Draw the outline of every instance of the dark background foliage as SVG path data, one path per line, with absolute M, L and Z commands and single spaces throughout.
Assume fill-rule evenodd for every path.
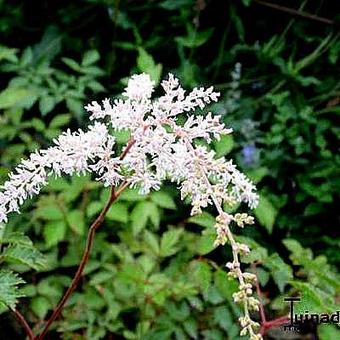
M 92 100 L 100 100 L 120 93 L 130 74 L 148 72 L 157 82 L 170 71 L 178 76 L 186 88 L 214 85 L 222 94 L 220 102 L 210 108 L 235 130 L 233 135 L 213 145 L 218 155 L 235 158 L 237 165 L 257 183 L 261 198 L 259 207 L 255 210 L 256 226 L 242 232 L 254 249 L 253 256 L 245 262 L 257 261 L 261 285 L 266 293 L 265 305 L 271 318 L 284 313 L 283 295 L 302 293 L 307 307 L 317 311 L 334 310 L 338 298 L 339 234 L 339 113 L 340 91 L 338 55 L 340 51 L 339 24 L 336 1 L 200 1 L 184 0 L 142 1 L 97 0 L 77 1 L 13 1 L 1 1 L 0 92 L 1 125 L 0 140 L 2 181 L 19 160 L 37 147 L 45 147 L 66 127 L 76 129 L 89 123 L 82 106 Z M 230 301 L 233 285 L 225 276 L 223 265 L 230 255 L 228 248 L 213 250 L 213 219 L 209 213 L 200 218 L 189 218 L 188 206 L 180 202 L 174 188 L 166 187 L 143 200 L 131 190 L 111 210 L 104 227 L 98 232 L 95 249 L 82 285 L 73 297 L 52 334 L 57 338 L 96 338 L 157 339 L 175 338 L 236 339 L 238 310 Z M 39 198 L 26 204 L 23 215 L 11 216 L 8 230 L 25 232 L 44 256 L 47 264 L 39 268 L 40 254 L 32 261 L 23 260 L 20 251 L 15 260 L 7 254 L 18 243 L 4 240 L 1 258 L 4 267 L 18 271 L 28 284 L 21 289 L 26 296 L 19 306 L 33 323 L 45 318 L 57 302 L 68 283 L 81 253 L 87 227 L 103 204 L 107 192 L 88 177 L 54 181 Z M 9 313 L 3 313 L 0 320 L 1 339 L 22 333 Z M 304 332 L 312 339 L 312 333 L 323 339 L 336 338 L 337 331 L 329 326 L 318 330 L 308 324 Z M 270 338 L 280 339 L 282 334 L 272 331 Z M 127 136 L 118 134 L 118 141 L 123 144 Z M 276 8 L 267 7 L 267 3 L 276 4 Z

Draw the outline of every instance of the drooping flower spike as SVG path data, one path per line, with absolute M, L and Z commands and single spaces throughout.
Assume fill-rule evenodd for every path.
M 205 115 L 193 115 L 194 109 L 203 109 L 207 104 L 218 101 L 219 94 L 211 88 L 194 88 L 189 94 L 179 85 L 179 80 L 171 74 L 161 84 L 165 94 L 155 99 L 151 99 L 155 84 L 146 73 L 132 76 L 120 99 L 106 99 L 100 104 L 93 102 L 85 107 L 93 123 L 85 131 L 79 130 L 73 133 L 67 131 L 54 140 L 54 145 L 45 150 L 36 151 L 27 160 L 23 160 L 9 176 L 9 180 L 5 182 L 0 193 L 0 222 L 7 222 L 7 216 L 10 212 L 17 211 L 26 199 L 38 193 L 43 186 L 47 184 L 49 176 L 56 176 L 91 173 L 106 186 L 116 186 L 126 182 L 131 187 L 138 187 L 140 194 L 147 194 L 152 190 L 158 190 L 165 179 L 174 182 L 179 186 L 182 199 L 189 197 L 192 203 L 192 214 L 198 214 L 209 205 L 214 205 L 218 213 L 216 224 L 217 235 L 215 245 L 230 243 L 233 253 L 233 262 L 228 264 L 231 276 L 237 278 L 240 284 L 240 291 L 234 295 L 234 300 L 244 306 L 245 316 L 240 320 L 243 334 L 249 334 L 251 339 L 260 339 L 256 333 L 256 323 L 250 319 L 249 310 L 258 310 L 258 301 L 252 297 L 251 281 L 240 268 L 239 255 L 248 253 L 249 249 L 246 245 L 237 243 L 230 230 L 230 222 L 242 226 L 253 223 L 253 218 L 245 214 L 232 215 L 223 211 L 223 204 L 234 205 L 241 202 L 246 202 L 251 209 L 258 204 L 258 196 L 251 181 L 237 169 L 231 160 L 215 157 L 215 152 L 204 146 L 194 146 L 198 137 L 209 143 L 222 135 L 231 133 L 232 129 L 226 128 L 220 121 L 219 117 L 209 113 Z M 114 153 L 115 139 L 109 132 L 110 127 L 114 130 L 129 130 L 131 138 L 123 158 Z M 188 117 L 181 125 L 179 115 Z

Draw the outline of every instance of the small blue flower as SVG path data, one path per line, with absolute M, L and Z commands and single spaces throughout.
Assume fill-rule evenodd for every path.
M 244 162 L 248 165 L 250 165 L 255 161 L 256 153 L 256 147 L 253 145 L 245 145 L 242 150 L 242 154 Z

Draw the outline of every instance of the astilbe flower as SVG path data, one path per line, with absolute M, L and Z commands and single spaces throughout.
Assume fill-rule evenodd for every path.
M 36 151 L 27 160 L 23 160 L 4 184 L 0 193 L 0 222 L 7 222 L 7 216 L 10 212 L 17 211 L 26 199 L 38 193 L 47 182 L 50 175 L 55 176 L 92 173 L 106 186 L 116 186 L 126 182 L 130 187 L 138 187 L 140 194 L 147 194 L 152 190 L 158 190 L 163 180 L 175 182 L 179 187 L 182 199 L 189 197 L 192 203 L 192 214 L 201 213 L 202 209 L 212 205 L 216 207 L 218 214 L 215 227 L 217 234 L 215 245 L 223 245 L 228 242 L 232 247 L 233 261 L 228 263 L 229 275 L 239 280 L 239 291 L 233 295 L 234 301 L 243 305 L 244 316 L 240 318 L 241 335 L 249 335 L 251 339 L 261 339 L 256 330 L 258 326 L 250 317 L 250 310 L 258 310 L 258 301 L 252 297 L 252 285 L 256 279 L 256 275 L 242 272 L 239 259 L 240 255 L 248 254 L 250 250 L 247 246 L 236 242 L 230 228 L 231 222 L 241 227 L 247 224 L 253 224 L 253 218 L 245 214 L 227 214 L 222 208 L 224 204 L 231 206 L 241 202 L 246 202 L 251 209 L 258 204 L 258 196 L 251 181 L 235 167 L 232 161 L 224 158 L 216 158 L 215 152 L 204 146 L 196 146 L 194 142 L 199 138 L 203 139 L 208 143 L 224 134 L 232 133 L 232 129 L 227 129 L 220 121 L 218 116 L 213 116 L 210 112 L 205 115 L 187 115 L 197 108 L 202 109 L 208 104 L 218 100 L 219 94 L 211 88 L 196 88 L 188 93 L 180 86 L 178 79 L 171 74 L 161 84 L 165 93 L 157 99 L 151 99 L 155 84 L 146 73 L 131 77 L 121 99 L 110 100 L 106 99 L 100 104 L 93 102 L 85 107 L 94 123 L 88 127 L 86 132 L 82 130 L 72 133 L 68 130 L 53 141 L 55 145 L 45 150 Z M 114 154 L 115 139 L 109 132 L 110 127 L 114 130 L 129 130 L 130 140 L 120 157 Z M 186 115 L 187 119 L 183 124 L 179 123 L 178 115 Z

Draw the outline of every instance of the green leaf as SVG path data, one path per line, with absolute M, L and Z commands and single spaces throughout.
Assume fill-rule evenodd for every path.
M 82 211 L 78 210 L 73 210 L 67 213 L 67 222 L 69 223 L 70 227 L 73 231 L 79 235 L 83 235 L 85 231 L 85 226 L 84 217 Z
M 46 297 L 40 296 L 39 296 L 32 299 L 30 306 L 32 309 L 32 310 L 40 320 L 43 320 L 47 314 L 51 306 L 50 302 L 49 301 Z
M 185 47 L 192 48 L 196 48 L 202 45 L 208 41 L 211 36 L 213 32 L 213 28 L 211 28 L 207 30 L 199 32 L 191 28 L 187 37 L 177 37 L 175 38 L 176 42 Z
M 60 52 L 61 48 L 61 42 L 62 36 L 59 31 L 57 27 L 50 25 L 46 29 L 40 42 L 33 47 L 34 60 L 44 59 L 51 60 Z
M 25 283 L 18 275 L 10 271 L 4 270 L 0 270 L 0 306 L 3 305 L 14 310 L 19 298 L 24 296 L 20 290 L 18 289 L 18 285 Z
M 176 205 L 172 197 L 167 193 L 163 191 L 156 191 L 151 194 L 151 200 L 157 205 L 163 208 L 175 210 L 176 209 Z
M 196 215 L 188 219 L 188 222 L 193 223 L 206 228 L 213 228 L 216 223 L 216 219 L 210 214 L 206 212 L 201 213 L 203 214 Z
M 234 141 L 232 135 L 222 135 L 219 141 L 214 140 L 213 145 L 216 152 L 216 157 L 219 158 L 226 155 L 232 150 L 234 145 Z
M 148 53 L 143 48 L 139 47 L 138 49 L 137 66 L 141 72 L 144 72 L 150 75 L 151 79 L 155 81 L 157 85 L 158 82 L 159 83 L 162 71 L 162 65 L 160 64 L 156 64 L 152 56 Z
M 159 227 L 161 217 L 160 215 L 160 211 L 156 205 L 156 204 L 150 202 L 151 204 L 149 207 L 149 217 L 151 222 L 156 229 L 160 228 Z
M 199 237 L 196 245 L 194 250 L 200 255 L 205 255 L 209 253 L 213 250 L 215 249 L 214 242 L 216 238 L 216 236 L 215 231 L 211 232 L 211 230 L 205 230 L 202 232 L 202 236 Z
M 275 253 L 268 257 L 264 263 L 264 266 L 269 269 L 277 286 L 278 286 L 281 293 L 284 291 L 285 286 L 288 282 L 289 280 L 293 279 L 293 275 L 291 267 L 285 263 L 277 253 Z
M 23 245 L 32 246 L 33 244 L 31 240 L 21 232 L 14 232 L 10 233 L 5 233 L 5 234 L 1 240 L 0 238 L 0 244 L 19 244 Z
M 160 251 L 158 239 L 155 234 L 154 234 L 147 230 L 145 230 L 144 237 L 145 242 L 148 247 L 148 249 L 152 249 L 151 250 L 155 255 L 159 255 L 159 251 Z
M 76 115 L 77 119 L 81 119 L 83 112 L 83 104 L 80 100 L 73 98 L 68 97 L 66 100 L 67 108 Z
M 198 339 L 198 321 L 193 318 L 186 319 L 183 323 L 184 330 L 188 333 L 190 337 L 194 339 Z
M 318 332 L 319 340 L 325 340 L 336 339 L 340 339 L 340 328 L 335 325 L 322 325 L 322 324 L 318 326 Z
M 160 244 L 160 256 L 165 257 L 170 256 L 174 254 L 178 251 L 178 243 L 181 236 L 183 232 L 183 229 L 173 229 L 165 232 L 162 236 Z
M 264 226 L 271 235 L 276 218 L 277 214 L 277 210 L 267 198 L 260 194 L 260 198 L 258 206 L 254 211 L 254 212 L 256 216 L 260 222 L 260 224 Z
M 233 318 L 227 306 L 220 306 L 214 309 L 214 321 L 223 329 L 228 332 L 228 335 L 231 336 L 230 332 L 231 328 L 236 326 L 233 321 Z
M 294 265 L 298 265 L 305 264 L 307 260 L 307 262 L 311 262 L 313 258 L 313 255 L 311 250 L 309 249 L 305 249 L 301 246 L 299 242 L 293 239 L 284 239 L 282 242 L 291 253 L 290 257 Z
M 229 302 L 232 301 L 232 294 L 238 291 L 238 283 L 234 280 L 230 280 L 230 279 L 225 271 L 221 270 L 217 270 L 214 274 L 214 282 L 216 286 L 219 291 Z
M 54 107 L 56 103 L 55 102 L 54 97 L 46 95 L 41 98 L 39 102 L 39 109 L 42 115 L 44 116 L 51 111 Z
M 71 119 L 71 115 L 69 114 L 58 114 L 52 119 L 49 125 L 50 128 L 59 128 L 69 123 Z
M 39 207 L 36 211 L 36 216 L 43 219 L 51 221 L 52 220 L 58 220 L 63 219 L 63 213 L 61 209 L 57 206 L 53 205 L 48 205 L 50 206 L 45 206 Z
M 117 202 L 112 205 L 107 213 L 106 217 L 107 219 L 115 221 L 124 223 L 128 222 L 128 212 L 126 203 L 118 202 Z
M 91 217 L 97 214 L 99 214 L 103 207 L 103 204 L 101 202 L 97 201 L 93 201 L 87 206 L 86 213 L 88 217 Z
M 98 81 L 93 80 L 91 81 L 87 83 L 86 82 L 86 86 L 92 90 L 92 91 L 97 92 L 104 92 L 105 90 L 104 86 L 99 83 Z
M 0 44 L 0 61 L 5 60 L 15 63 L 19 60 L 18 59 L 16 55 L 18 51 L 18 49 L 13 48 L 9 48 L 5 46 L 1 46 Z
M 45 241 L 47 247 L 51 247 L 57 244 L 64 239 L 66 232 L 66 225 L 64 221 L 62 220 L 58 220 L 56 221 L 52 221 L 47 223 L 43 230 L 43 233 Z
M 33 58 L 33 54 L 32 49 L 31 47 L 27 47 L 23 52 L 20 59 L 20 66 L 26 66 L 32 63 Z
M 79 72 L 81 72 L 82 68 L 81 67 L 77 62 L 72 59 L 68 58 L 64 57 L 66 58 L 62 58 L 62 61 L 73 70 Z
M 127 189 L 120 195 L 120 199 L 123 200 L 131 202 L 140 201 L 144 200 L 146 198 L 139 194 L 139 193 L 137 189 Z
M 97 50 L 91 50 L 86 52 L 85 53 L 82 62 L 82 66 L 88 66 L 93 64 L 100 59 L 100 56 Z
M 332 308 L 333 302 L 333 297 L 325 295 L 323 292 L 313 285 L 309 283 L 297 281 L 290 281 L 289 283 L 296 289 L 301 293 L 301 300 L 299 303 L 295 303 L 294 308 L 295 313 L 304 313 L 307 309 L 311 313 L 329 313 L 333 312 Z
M 268 168 L 264 167 L 257 167 L 259 168 L 252 169 L 247 171 L 247 176 L 256 184 L 260 182 L 269 172 Z
M 143 229 L 145 228 L 148 220 L 148 209 L 150 205 L 149 202 L 147 202 L 143 201 L 136 204 L 131 213 L 131 219 L 133 234 L 136 235 Z
M 159 211 L 157 207 L 153 202 L 143 201 L 142 202 L 138 202 L 134 208 L 131 213 L 131 219 L 133 234 L 136 235 L 143 229 L 146 227 L 148 220 L 150 220 L 155 227 L 158 228 L 160 222 L 160 218 Z
M 18 263 L 26 265 L 33 269 L 38 270 L 45 268 L 45 261 L 44 257 L 37 249 L 32 246 L 22 245 L 16 244 L 18 245 L 10 245 L 2 252 L 1 257 L 3 260 L 14 263 Z
M 171 0 L 163 0 L 159 5 L 160 7 L 165 9 L 168 10 L 178 10 L 185 7 L 186 6 L 191 8 L 193 1 L 191 0 L 175 0 L 177 1 Z
M 26 88 L 16 87 L 8 87 L 0 93 L 0 109 L 7 109 L 13 107 L 20 107 L 24 108 L 30 106 L 31 103 L 34 102 L 36 96 L 31 91 Z
M 211 270 L 211 266 L 207 263 L 203 261 L 194 261 L 192 265 L 192 273 L 194 282 L 199 286 L 203 294 L 206 294 L 211 284 L 212 275 Z

